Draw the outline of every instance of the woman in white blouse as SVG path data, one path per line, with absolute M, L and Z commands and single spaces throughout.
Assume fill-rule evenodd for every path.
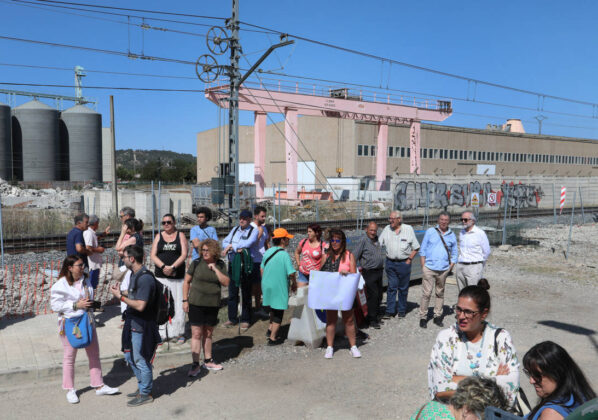
M 509 333 L 488 323 L 486 319 L 489 313 L 491 301 L 488 293 L 489 285 L 485 279 L 481 279 L 477 286 L 467 286 L 460 291 L 455 311 L 457 320 L 455 324 L 439 333 L 431 353 L 431 359 L 428 369 L 428 384 L 430 397 L 447 401 L 454 393 L 460 381 L 469 376 L 481 376 L 494 378 L 506 394 L 512 406 L 514 402 L 519 388 L 519 362 Z
M 84 275 L 84 262 L 77 256 L 71 255 L 66 257 L 59 275 L 59 280 L 51 287 L 51 309 L 58 314 L 59 334 L 63 347 L 63 389 L 67 390 L 67 401 L 72 404 L 80 402 L 74 387 L 74 367 L 77 350 L 71 346 L 64 332 L 64 319 L 81 316 L 92 308 L 94 295 L 90 280 Z M 118 393 L 118 388 L 112 388 L 104 384 L 99 355 L 99 348 L 97 334 L 94 326 L 93 339 L 90 345 L 85 348 L 89 362 L 91 386 L 96 389 L 96 395 L 111 395 Z M 92 321 L 94 316 L 89 316 Z

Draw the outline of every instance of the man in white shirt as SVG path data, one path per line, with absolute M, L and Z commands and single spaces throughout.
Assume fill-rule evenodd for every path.
M 467 211 L 461 214 L 461 220 L 463 227 L 459 235 L 459 256 L 456 271 L 456 278 L 459 291 L 465 287 L 471 285 L 477 285 L 482 276 L 486 261 L 490 254 L 490 248 L 487 236 L 483 230 L 475 226 L 476 219 L 472 212 Z
M 90 253 L 88 257 L 90 280 L 94 290 L 97 288 L 102 260 L 102 254 L 104 251 L 104 247 L 99 246 L 96 231 L 99 225 L 99 218 L 95 215 L 91 215 L 89 218 L 89 222 L 88 229 L 82 233 L 85 241 L 86 248 Z M 109 232 L 110 226 L 108 226 L 103 233 L 100 233 L 100 237 L 107 235 Z
M 385 314 L 382 318 L 387 319 L 398 314 L 399 318 L 405 317 L 407 309 L 407 300 L 411 270 L 411 264 L 420 247 L 420 245 L 411 226 L 406 224 L 402 224 L 402 218 L 401 213 L 397 211 L 392 211 L 389 218 L 390 224 L 383 229 L 379 239 L 380 245 L 386 247 L 386 253 L 385 270 L 388 278 L 387 299 L 387 305 Z

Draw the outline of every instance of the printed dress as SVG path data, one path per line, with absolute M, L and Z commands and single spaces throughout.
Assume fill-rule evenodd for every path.
M 503 329 L 495 336 L 497 328 L 487 322 L 481 339 L 476 343 L 471 343 L 455 324 L 439 333 L 431 353 L 431 359 L 428 369 L 428 385 L 430 397 L 434 398 L 438 392 L 456 390 L 458 384 L 452 381 L 452 376 L 482 376 L 494 378 L 505 393 L 511 405 L 513 405 L 519 388 L 519 362 L 509 333 Z M 495 375 L 500 364 L 508 365 L 509 371 L 507 375 Z

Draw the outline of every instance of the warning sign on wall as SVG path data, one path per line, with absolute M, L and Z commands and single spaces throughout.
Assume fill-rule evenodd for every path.
M 497 193 L 493 192 L 492 192 L 487 195 L 487 201 L 490 206 L 493 206 L 497 204 Z
M 479 193 L 475 192 L 471 194 L 471 206 L 477 208 L 479 207 Z

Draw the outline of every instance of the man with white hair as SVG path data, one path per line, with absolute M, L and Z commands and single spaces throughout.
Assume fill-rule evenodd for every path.
M 458 262 L 456 270 L 456 278 L 459 291 L 465 287 L 471 285 L 477 285 L 479 281 L 482 277 L 486 261 L 490 254 L 490 248 L 487 236 L 483 230 L 475 226 L 476 219 L 473 213 L 469 211 L 462 212 L 460 221 L 462 222 L 464 228 L 460 231 L 459 238 L 459 253 Z
M 385 314 L 383 318 L 388 319 L 397 315 L 401 318 L 406 317 L 407 307 L 407 300 L 411 271 L 411 264 L 420 247 L 420 245 L 411 226 L 406 224 L 402 224 L 402 216 L 400 212 L 396 211 L 392 211 L 389 217 L 390 224 L 384 228 L 380 236 L 380 245 L 386 247 L 386 253 L 385 270 L 388 278 L 387 299 L 387 305 Z

